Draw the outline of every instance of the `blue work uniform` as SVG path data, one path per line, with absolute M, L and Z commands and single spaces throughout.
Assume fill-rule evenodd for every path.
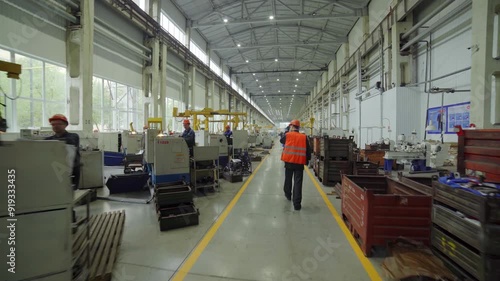
M 193 156 L 193 148 L 195 144 L 195 133 L 191 128 L 187 128 L 189 129 L 184 130 L 183 134 L 180 136 L 183 137 L 187 144 L 190 152 L 190 156 Z

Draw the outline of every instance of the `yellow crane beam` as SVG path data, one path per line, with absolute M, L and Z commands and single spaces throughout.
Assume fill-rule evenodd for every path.
M 188 118 L 193 117 L 193 130 L 199 130 L 200 125 L 200 121 L 197 116 L 205 116 L 204 124 L 205 126 L 204 130 L 208 132 L 208 126 L 209 122 L 224 122 L 224 127 L 229 123 L 233 123 L 233 125 L 237 127 L 239 123 L 244 120 L 240 120 L 240 116 L 244 117 L 248 116 L 246 112 L 231 112 L 228 110 L 214 110 L 210 108 L 205 108 L 199 111 L 191 110 L 187 110 L 183 112 L 179 112 L 177 107 L 173 107 L 173 117 L 177 117 Z M 215 116 L 233 116 L 232 120 L 225 119 L 227 120 L 209 120 Z

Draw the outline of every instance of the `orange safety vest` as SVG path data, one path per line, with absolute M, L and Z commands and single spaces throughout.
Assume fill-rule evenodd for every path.
M 281 160 L 285 162 L 305 165 L 307 163 L 306 152 L 306 143 L 307 139 L 306 135 L 296 132 L 290 132 L 286 134 L 286 141 L 281 158 Z

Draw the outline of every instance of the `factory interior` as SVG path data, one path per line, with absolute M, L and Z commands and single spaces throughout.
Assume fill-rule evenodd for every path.
M 500 281 L 500 0 L 0 0 L 0 281 L 84 281 L 268 281 L 459 280 Z

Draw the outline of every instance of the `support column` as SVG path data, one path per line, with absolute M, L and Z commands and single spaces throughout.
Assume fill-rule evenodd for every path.
M 390 80 L 389 84 L 387 88 L 397 87 L 402 86 L 411 82 L 411 58 L 408 51 L 402 54 L 401 55 L 400 48 L 404 45 L 405 41 L 401 41 L 400 38 L 401 34 L 406 33 L 413 25 L 409 22 L 398 22 L 392 26 L 391 40 L 392 42 L 391 56 L 390 73 L 391 71 Z
M 145 98 L 144 109 L 144 125 L 148 124 L 147 119 L 151 116 L 150 111 L 151 113 L 151 108 L 150 106 L 152 102 L 151 99 L 150 84 L 151 86 L 150 72 L 151 68 L 146 66 L 143 70 L 143 78 L 142 82 L 143 86 L 142 88 L 143 90 L 143 94 Z
M 160 115 L 162 119 L 162 126 L 163 130 L 167 131 L 168 130 L 166 126 L 166 118 L 168 113 L 166 111 L 166 97 L 167 87 L 166 83 L 167 79 L 167 59 L 168 49 L 166 44 L 162 42 L 161 47 L 161 53 L 160 76 L 160 97 L 159 101 L 160 109 Z
M 327 122 L 327 130 L 331 130 L 331 120 L 333 113 L 331 109 L 331 106 L 332 94 L 330 90 L 328 90 L 327 93 L 327 99 L 328 97 L 327 104 L 328 107 L 327 112 L 327 117 L 328 115 Z
M 500 0 L 472 1 L 472 41 L 474 45 L 471 48 L 472 54 L 471 77 L 471 97 L 470 122 L 476 125 L 477 129 L 496 128 L 500 128 L 500 33 Z M 494 34 L 495 30 L 497 34 Z
M 345 99 L 349 100 L 348 97 L 349 93 L 347 87 L 348 89 L 348 83 L 349 77 L 347 76 L 341 76 L 340 78 L 339 85 L 340 89 L 339 102 L 339 113 L 340 111 L 338 127 L 343 129 L 344 130 L 350 130 L 349 125 L 349 107 L 348 102 L 344 102 Z M 345 117 L 345 121 L 344 123 L 344 119 Z
M 92 90 L 93 68 L 93 44 L 94 40 L 93 36 L 94 24 L 94 0 L 81 0 L 80 5 L 81 11 L 80 26 L 69 27 L 66 45 L 67 66 L 69 75 L 70 106 L 69 115 L 69 123 L 72 125 L 80 125 L 80 115 L 82 119 L 82 125 L 83 137 L 91 137 L 93 130 L 93 113 Z
M 191 22 L 190 20 L 186 20 L 186 28 L 185 32 L 186 36 L 186 45 L 188 49 L 190 49 L 191 41 L 191 30 L 192 32 Z
M 184 64 L 185 68 L 185 71 L 183 87 L 183 95 L 182 99 L 184 103 L 184 111 L 189 109 L 189 97 L 190 81 L 191 66 L 186 63 Z
M 160 41 L 156 38 L 152 38 L 150 42 L 150 46 L 152 49 L 152 63 L 150 67 L 151 79 L 151 93 L 153 108 L 152 113 L 155 118 L 159 117 L 159 112 L 158 107 L 160 92 L 160 83 L 159 79 L 160 79 L 159 71 L 160 51 Z
M 148 3 L 147 4 L 146 9 L 151 17 L 157 22 L 160 23 L 161 21 L 161 0 L 147 0 Z
M 215 88 L 215 81 L 213 80 L 209 80 L 209 96 L 208 107 L 214 109 L 215 103 L 214 105 Z
M 189 74 L 190 76 L 190 87 L 189 85 L 190 93 L 190 99 L 189 101 L 190 107 L 193 111 L 195 108 L 194 100 L 195 98 L 195 90 L 196 72 L 196 68 L 195 66 L 191 66 Z

